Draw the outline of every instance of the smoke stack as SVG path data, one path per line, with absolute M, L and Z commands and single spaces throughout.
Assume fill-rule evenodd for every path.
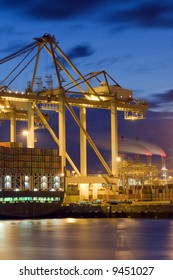
M 151 166 L 152 164 L 152 154 L 148 153 L 150 154 L 147 154 L 147 160 L 148 166 Z
M 162 163 L 162 170 L 165 169 L 166 169 L 166 155 L 161 155 Z
M 162 179 L 165 179 L 163 180 L 167 179 L 167 175 L 166 162 L 166 154 L 162 154 L 161 156 L 162 162 L 162 167 L 161 171 L 162 169 L 162 174 L 161 175 Z

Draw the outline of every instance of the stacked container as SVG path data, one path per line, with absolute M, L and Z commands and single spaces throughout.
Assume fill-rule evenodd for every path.
M 48 189 L 53 188 L 58 185 L 55 183 L 55 177 L 59 176 L 61 168 L 61 158 L 58 154 L 58 150 L 52 149 L 27 148 L 12 147 L 8 147 L 0 146 L 0 180 L 1 184 L 0 189 L 12 189 L 20 187 L 20 189 L 31 189 L 38 188 Z

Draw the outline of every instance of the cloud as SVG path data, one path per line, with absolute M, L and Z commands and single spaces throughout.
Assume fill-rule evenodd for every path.
M 69 57 L 71 59 L 82 57 L 86 57 L 92 55 L 95 51 L 87 44 L 81 44 L 79 45 L 78 45 L 74 47 L 69 51 L 67 53 L 67 57 Z
M 159 112 L 159 111 L 163 113 L 167 113 L 169 114 L 173 112 L 173 89 L 170 89 L 166 91 L 161 93 L 156 93 L 150 94 L 150 96 L 147 101 L 149 105 L 149 110 L 152 111 Z M 167 118 L 171 117 L 171 115 L 167 116 L 166 117 Z M 164 118 L 165 118 L 165 116 L 163 117 Z
M 158 100 L 160 101 L 158 102 L 173 102 L 173 89 L 171 89 L 167 91 L 159 94 L 155 94 L 154 97 Z
M 54 20 L 58 21 L 62 20 L 66 20 L 79 17 L 83 19 L 85 17 L 90 22 L 94 20 L 100 20 L 105 23 L 114 27 L 118 30 L 134 27 L 159 28 L 173 28 L 173 5 L 172 0 L 159 1 L 151 0 L 140 0 L 142 1 L 134 0 L 129 1 L 127 0 L 110 0 L 106 1 L 102 0 L 90 0 L 86 1 L 76 0 L 36 0 L 30 0 L 26 1 L 20 0 L 0 0 L 1 9 L 11 10 L 15 13 L 39 20 L 41 19 L 46 20 Z
M 89 44 L 85 43 L 86 44 L 82 43 L 84 44 L 79 44 L 75 46 L 67 51 L 66 50 L 66 55 L 69 59 L 73 61 L 78 58 L 83 58 L 88 57 L 94 54 L 95 52 L 95 50 L 90 47 Z M 69 65 L 66 60 L 62 57 L 60 59 L 62 64 L 66 67 L 67 67 L 68 69 Z
M 114 27 L 119 28 L 123 28 L 125 29 L 130 27 L 155 28 L 172 28 L 173 26 L 173 5 L 172 1 L 157 1 L 157 4 L 155 0 L 151 1 L 138 1 L 134 1 L 132 4 L 134 5 L 129 5 L 125 4 L 118 8 L 115 4 L 114 6 L 114 10 L 107 16 L 106 17 L 106 23 L 108 24 L 112 24 Z M 105 20 L 105 16 L 103 20 L 104 22 Z
M 149 104 L 149 110 L 153 111 L 151 110 L 155 109 L 160 108 L 160 104 L 157 103 L 159 102 L 151 101 L 147 102 L 149 101 L 146 102 Z
M 100 4 L 104 3 L 104 0 L 94 0 L 96 1 L 90 0 L 85 1 L 77 0 L 62 0 L 64 1 L 58 0 L 28 0 L 27 2 L 22 0 L 0 0 L 1 8 L 15 8 L 19 12 L 23 12 L 30 17 L 38 19 L 51 20 L 57 19 L 55 20 L 67 19 L 70 17 L 83 14 L 91 10 L 96 8 Z
M 18 7 L 22 5 L 25 5 L 25 2 L 22 0 L 0 0 L 1 9 L 2 8 L 9 8 Z M 33 1 L 32 0 L 28 0 L 27 3 L 28 4 L 29 4 Z

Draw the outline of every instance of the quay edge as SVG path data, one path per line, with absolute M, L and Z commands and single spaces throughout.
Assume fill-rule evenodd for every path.
M 3 212 L 0 206 L 0 219 L 25 219 L 29 218 L 33 219 L 38 218 L 132 218 L 167 219 L 173 219 L 173 203 L 162 203 L 131 204 L 113 205 L 73 205 L 65 206 L 59 205 L 55 203 L 46 203 L 14 204 L 9 204 L 3 205 Z

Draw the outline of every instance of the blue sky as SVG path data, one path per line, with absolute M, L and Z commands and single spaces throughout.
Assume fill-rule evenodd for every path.
M 167 164 L 169 169 L 172 169 L 173 159 L 173 152 L 172 143 L 173 133 L 172 129 L 173 123 L 173 7 L 173 0 L 167 0 L 163 1 L 145 0 L 109 0 L 105 1 L 101 0 L 88 1 L 76 0 L 66 0 L 62 1 L 56 0 L 42 0 L 38 1 L 30 0 L 26 1 L 16 0 L 0 0 L 0 4 L 1 8 L 0 13 L 1 20 L 0 33 L 1 37 L 0 52 L 0 58 L 4 57 L 18 49 L 32 42 L 34 37 L 40 37 L 45 33 L 49 33 L 55 36 L 58 41 L 61 48 L 70 58 L 83 74 L 95 71 L 104 70 L 110 74 L 121 86 L 133 90 L 134 97 L 144 99 L 148 102 L 150 106 L 146 120 L 131 122 L 123 120 L 121 113 L 119 115 L 119 135 L 134 139 L 137 138 L 151 143 L 157 145 L 163 149 L 167 155 Z M 96 142 L 100 139 L 104 139 L 100 146 L 109 161 L 108 149 L 103 144 L 109 140 L 109 132 L 105 133 L 109 116 L 100 121 L 104 112 L 98 112 L 98 116 L 92 119 L 92 113 L 88 117 L 92 125 L 88 125 L 92 135 Z M 3 136 L 3 124 L 0 129 Z M 44 132 L 38 132 L 39 135 Z M 68 133 L 72 133 L 72 129 Z

